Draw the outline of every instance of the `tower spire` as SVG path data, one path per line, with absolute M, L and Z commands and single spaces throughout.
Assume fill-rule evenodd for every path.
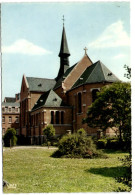
M 63 21 L 63 27 L 62 36 L 60 50 L 59 54 L 60 60 L 60 67 L 58 75 L 56 78 L 56 82 L 60 77 L 61 79 L 61 77 L 69 67 L 69 59 L 68 59 L 70 55 L 69 48 L 68 50 L 68 45 L 66 35 L 64 24 L 65 19 L 64 18 L 64 14 L 62 19 Z
M 64 18 L 64 14 L 62 19 L 63 21 L 63 26 L 64 28 L 64 23 L 65 19 Z

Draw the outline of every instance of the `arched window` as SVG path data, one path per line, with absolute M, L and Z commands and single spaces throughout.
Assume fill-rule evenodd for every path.
M 51 124 L 54 124 L 54 111 L 51 111 Z
M 99 92 L 99 90 L 97 89 L 93 89 L 92 92 L 92 102 L 94 102 L 96 100 L 97 96 L 97 92 Z
M 81 113 L 82 111 L 82 94 L 80 93 L 78 93 L 78 113 Z
M 56 124 L 59 124 L 59 111 L 56 111 Z
M 64 111 L 61 111 L 61 124 L 64 124 Z

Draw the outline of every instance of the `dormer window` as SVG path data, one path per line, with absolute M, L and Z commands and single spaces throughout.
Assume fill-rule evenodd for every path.
M 53 101 L 57 101 L 57 98 L 54 98 Z
M 112 76 L 112 73 L 108 73 L 108 76 Z
M 39 85 L 38 83 L 38 87 L 41 87 L 42 86 L 41 82 Z

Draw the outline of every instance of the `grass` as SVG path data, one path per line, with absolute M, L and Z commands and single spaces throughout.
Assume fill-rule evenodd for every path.
M 18 149 L 11 148 L 13 149 L 6 149 L 3 153 L 3 178 L 10 184 L 8 188 L 4 188 L 4 193 L 26 193 L 61 192 L 111 192 L 115 191 L 119 187 L 127 187 L 122 184 L 116 182 L 115 177 L 120 176 L 124 173 L 125 170 L 121 163 L 118 159 L 118 157 L 123 157 L 126 153 L 116 152 L 112 152 L 106 151 L 107 155 L 110 158 L 104 159 L 61 159 L 49 157 L 55 149 L 50 149 L 38 148 L 36 149 L 32 148 Z

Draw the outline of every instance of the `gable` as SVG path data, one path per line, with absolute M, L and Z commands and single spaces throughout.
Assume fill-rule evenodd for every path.
M 91 60 L 87 55 L 86 53 L 83 58 L 81 59 L 83 60 L 80 60 L 68 75 L 65 79 L 62 84 L 62 87 L 64 91 L 65 92 L 70 89 L 71 89 L 71 88 L 78 79 L 86 69 L 88 67 L 92 65 L 92 61 Z
M 20 96 L 20 100 L 25 99 L 23 98 L 27 97 L 28 92 L 29 90 L 29 86 L 26 78 L 25 75 L 23 75 L 21 87 Z

